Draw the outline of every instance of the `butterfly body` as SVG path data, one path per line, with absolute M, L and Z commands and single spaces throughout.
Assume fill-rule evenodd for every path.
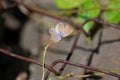
M 58 36 L 62 38 L 64 34 L 60 31 L 56 32 L 58 31 L 55 32 L 59 35 Z
M 59 23 L 54 27 L 56 28 L 51 28 L 49 31 L 49 32 L 51 35 L 50 40 L 51 38 L 51 41 L 56 43 L 57 42 L 61 40 L 61 38 L 65 37 L 72 33 L 73 30 L 70 26 L 66 25 L 62 24 L 64 23 Z

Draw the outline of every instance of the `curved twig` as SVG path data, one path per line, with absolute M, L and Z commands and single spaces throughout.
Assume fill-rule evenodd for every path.
M 84 68 L 90 70 L 99 72 L 110 75 L 115 77 L 120 78 L 120 74 L 115 73 L 110 71 L 98 68 L 90 66 L 88 66 L 81 64 L 70 61 L 67 61 L 60 59 L 55 61 L 51 64 L 51 67 L 53 67 L 59 63 L 62 63 L 70 65 L 77 67 Z M 45 80 L 47 80 L 48 76 L 45 76 Z M 48 74 L 47 74 L 45 75 L 50 75 Z
M 42 62 L 39 62 L 33 59 L 32 59 L 18 55 L 8 51 L 0 48 L 0 52 L 7 55 L 21 60 L 32 63 L 42 66 Z M 44 64 L 46 69 L 50 70 L 52 72 L 57 75 L 59 74 L 59 73 L 48 65 L 46 64 Z

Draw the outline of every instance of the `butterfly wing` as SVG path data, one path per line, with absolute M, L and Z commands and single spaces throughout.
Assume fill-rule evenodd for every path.
M 65 37 L 72 33 L 73 31 L 73 29 L 68 25 L 63 24 L 65 23 L 58 23 L 55 28 L 55 29 L 57 33 L 58 34 L 63 37 Z
M 66 25 L 63 32 L 63 37 L 65 37 L 69 35 L 73 32 L 73 29 L 68 25 Z
M 61 40 L 61 38 L 57 33 L 54 28 L 51 28 L 49 31 L 50 35 L 51 33 L 50 40 L 55 43 L 56 43 Z
M 64 31 L 65 27 L 64 23 L 58 23 L 55 28 L 55 29 L 57 33 L 58 34 L 62 36 Z

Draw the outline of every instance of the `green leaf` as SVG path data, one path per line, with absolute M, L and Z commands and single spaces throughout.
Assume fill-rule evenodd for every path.
M 93 39 L 90 35 L 88 38 L 87 36 L 87 40 L 90 44 L 91 43 Z
M 80 6 L 80 4 L 84 1 L 80 0 L 55 0 L 55 3 L 58 8 L 63 9 L 72 9 Z
M 88 34 L 91 29 L 93 24 L 93 21 L 89 21 L 91 22 L 86 23 L 83 28 Z
M 91 22 L 86 23 L 83 28 L 85 31 L 85 32 L 89 33 L 90 29 L 92 28 L 93 22 L 94 21 L 89 21 Z M 84 18 L 79 18 L 80 20 L 81 25 L 86 19 Z
M 92 2 L 92 0 L 84 0 L 84 3 L 81 4 L 80 9 L 85 10 L 84 12 L 79 12 L 79 15 L 80 23 L 82 23 L 87 19 L 92 18 L 96 18 L 99 14 L 100 10 L 99 7 L 99 3 L 95 2 Z M 91 21 L 87 23 L 86 23 L 83 28 L 85 31 L 85 32 L 89 33 L 94 23 L 95 22 Z M 94 36 L 91 36 L 91 35 L 87 37 L 87 41 L 90 42 L 93 40 Z
M 120 22 L 120 12 L 112 11 L 106 11 L 105 13 L 105 17 L 104 17 L 106 21 L 108 21 L 115 24 L 116 23 Z
M 91 2 L 90 0 L 86 1 L 85 1 L 80 8 L 86 11 L 78 13 L 82 16 L 89 18 L 96 18 L 98 15 L 100 11 L 99 8 L 99 3 L 95 2 Z
M 91 21 L 87 23 L 86 23 L 83 28 L 85 31 L 85 32 L 89 33 L 94 23 L 95 22 Z M 93 38 L 92 36 L 88 36 L 87 39 L 88 42 L 92 42 Z M 81 23 L 82 23 L 87 19 L 85 18 L 81 18 L 83 17 L 79 18 L 80 22 Z
M 93 23 L 91 20 L 90 22 L 86 23 L 83 28 L 87 33 L 89 33 L 92 27 Z M 92 42 L 93 39 L 92 38 L 94 37 L 88 36 L 87 39 L 88 42 Z
M 105 20 L 115 24 L 116 23 L 120 22 L 120 0 L 119 1 L 118 3 L 118 1 L 114 1 L 113 3 L 113 1 L 106 7 L 110 8 L 110 10 L 106 10 L 104 14 L 104 18 Z

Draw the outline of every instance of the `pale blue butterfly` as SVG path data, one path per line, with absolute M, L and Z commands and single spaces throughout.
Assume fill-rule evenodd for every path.
M 72 33 L 73 29 L 69 26 L 64 24 L 65 23 L 59 23 L 54 27 L 56 28 L 51 28 L 49 31 L 49 32 L 51 35 L 50 39 L 51 41 L 56 43 L 57 42 L 61 40 L 61 38 L 65 37 Z

